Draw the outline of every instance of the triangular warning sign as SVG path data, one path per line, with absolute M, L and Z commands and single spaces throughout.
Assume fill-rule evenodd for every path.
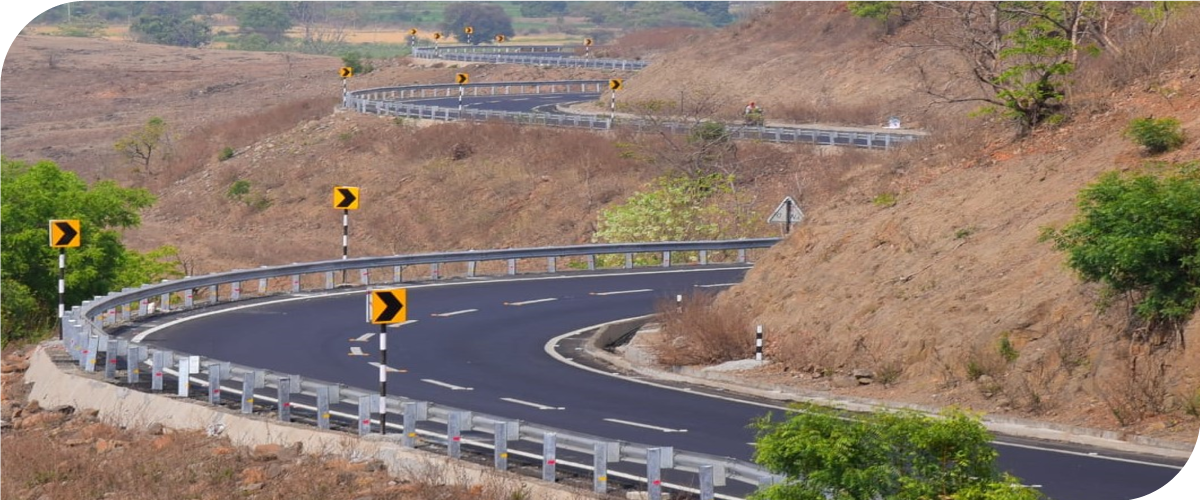
M 788 222 L 788 211 L 790 205 L 790 223 L 800 223 L 803 219 L 804 215 L 799 206 L 789 195 L 780 204 L 771 215 L 768 219 L 768 223 L 781 223 Z

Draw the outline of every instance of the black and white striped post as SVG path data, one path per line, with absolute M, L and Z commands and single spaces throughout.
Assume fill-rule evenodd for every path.
M 59 274 L 58 281 L 58 312 L 57 316 L 59 324 L 59 339 L 62 340 L 64 329 L 62 324 L 65 310 L 65 259 L 66 253 L 65 248 L 59 248 L 58 265 Z
M 617 95 L 617 91 L 623 87 L 623 79 L 609 79 L 609 87 L 611 91 L 610 110 L 610 122 L 615 119 L 615 103 Z
M 763 325 L 758 325 L 756 329 L 755 352 L 755 361 L 763 361 Z
M 379 408 L 381 427 L 381 434 L 387 435 L 387 410 L 386 406 L 387 388 L 387 324 L 380 324 L 380 331 L 379 335 L 380 343 L 380 363 L 379 370 L 380 392 L 380 401 Z
M 343 210 L 342 258 L 345 261 L 348 257 L 349 210 L 357 210 L 359 207 L 360 200 L 358 187 L 344 186 L 335 186 L 333 189 L 333 208 Z M 342 275 L 342 282 L 345 283 L 347 270 L 343 268 Z

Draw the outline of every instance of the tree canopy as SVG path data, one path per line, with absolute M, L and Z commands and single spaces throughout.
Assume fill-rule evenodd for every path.
M 238 21 L 239 31 L 244 35 L 262 35 L 268 42 L 277 43 L 284 40 L 285 34 L 293 25 L 286 2 L 254 2 L 237 5 L 232 12 Z
M 452 35 L 461 42 L 466 42 L 467 36 L 464 32 L 464 27 L 473 27 L 473 33 L 470 38 L 473 44 L 477 44 L 494 39 L 496 35 L 503 35 L 511 38 L 515 34 L 510 16 L 498 4 L 459 2 L 453 2 L 448 4 L 444 10 L 442 28 L 447 34 Z
M 0 178 L 3 191 L 0 201 L 0 224 L 4 229 L 0 237 L 0 257 L 3 261 L 1 303 L 4 341 L 30 336 L 54 322 L 57 314 L 58 251 L 49 246 L 48 221 L 55 219 L 78 219 L 81 223 L 82 246 L 67 250 L 65 301 L 69 306 L 122 287 L 137 285 L 177 275 L 174 263 L 160 260 L 175 255 L 174 248 L 164 247 L 145 255 L 127 250 L 121 242 L 119 230 L 139 226 L 141 212 L 156 200 L 147 190 L 123 188 L 110 181 L 101 181 L 89 186 L 73 173 L 62 170 L 52 162 L 44 161 L 32 165 L 3 158 Z
M 958 410 L 948 410 L 938 418 L 909 411 L 875 413 L 847 418 L 829 409 L 811 405 L 802 405 L 784 421 L 773 421 L 769 415 L 755 422 L 757 432 L 755 461 L 773 472 L 787 475 L 787 480 L 759 490 L 753 497 L 762 500 L 908 500 L 950 498 L 965 500 L 1036 500 L 1042 497 L 1037 490 L 1021 486 L 1017 478 L 999 471 L 995 462 L 998 452 L 989 445 L 991 435 L 977 418 Z
M 130 31 L 137 41 L 141 42 L 188 47 L 199 47 L 210 42 L 212 38 L 211 28 L 208 24 L 188 17 L 173 15 L 144 15 L 137 18 L 130 27 Z

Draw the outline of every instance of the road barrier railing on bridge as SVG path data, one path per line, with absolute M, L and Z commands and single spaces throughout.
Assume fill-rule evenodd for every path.
M 644 130 L 663 127 L 675 133 L 688 133 L 700 123 L 656 122 L 634 118 L 619 117 L 615 123 L 608 115 L 487 110 L 469 107 L 461 110 L 456 106 L 435 106 L 413 101 L 421 99 L 457 97 L 460 85 L 454 84 L 428 84 L 423 85 L 371 88 L 348 92 L 342 106 L 364 113 L 449 121 L 465 120 L 478 121 L 498 120 L 511 123 L 606 130 L 619 126 Z M 726 123 L 724 129 L 729 138 L 784 143 L 810 143 L 816 145 L 846 146 L 873 149 L 887 149 L 919 139 L 923 134 L 912 132 L 864 131 L 802 126 L 747 126 Z M 578 81 L 514 82 L 480 83 L 461 85 L 464 94 L 472 97 L 535 94 L 578 94 L 589 99 L 598 98 L 608 85 L 608 80 L 584 80 Z
M 441 59 L 468 62 L 503 63 L 566 67 L 623 70 L 643 70 L 649 63 L 639 60 L 574 57 L 576 48 L 568 46 L 485 46 L 440 46 L 436 48 L 428 46 L 413 48 L 412 57 L 427 59 Z
M 778 238 L 744 240 L 593 245 L 437 253 L 337 260 L 240 270 L 146 285 L 98 297 L 72 308 L 63 320 L 64 348 L 85 372 L 102 372 L 108 381 L 154 392 L 165 391 L 254 414 L 273 413 L 276 419 L 366 435 L 380 431 L 380 397 L 370 391 L 163 349 L 156 349 L 109 332 L 139 320 L 236 301 L 339 287 L 334 277 L 354 271 L 358 279 L 340 286 L 392 285 L 403 282 L 405 269 L 422 269 L 429 280 L 443 279 L 453 265 L 466 268 L 462 276 L 473 277 L 489 262 L 500 276 L 529 272 L 532 261 L 538 274 L 573 270 L 631 269 L 638 263 L 650 261 L 656 266 L 748 263 L 751 253 L 775 244 Z M 497 469 L 508 469 L 508 459 L 542 465 L 544 479 L 556 478 L 555 466 L 581 477 L 592 474 L 594 491 L 604 492 L 618 484 L 638 485 L 652 492 L 660 486 L 645 478 L 662 478 L 662 487 L 699 494 L 708 499 L 729 480 L 755 487 L 782 479 L 754 464 L 724 457 L 610 439 L 388 395 L 383 406 L 390 416 L 387 437 L 412 447 L 432 447 L 456 457 L 465 450 L 478 454 L 491 452 Z M 615 267 L 603 267 L 605 262 L 616 262 Z

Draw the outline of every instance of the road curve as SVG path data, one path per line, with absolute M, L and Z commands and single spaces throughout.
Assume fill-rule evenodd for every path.
M 660 388 L 578 369 L 551 359 L 543 350 L 544 343 L 563 333 L 608 321 L 650 313 L 656 301 L 699 290 L 715 290 L 742 279 L 745 268 L 700 269 L 505 279 L 409 285 L 409 319 L 417 322 L 389 330 L 389 365 L 409 372 L 389 375 L 390 393 L 601 436 L 747 459 L 751 458 L 753 434 L 745 425 L 770 409 L 762 405 Z M 367 364 L 379 352 L 376 340 L 350 341 L 379 330 L 365 323 L 362 290 L 283 303 L 268 303 L 187 321 L 148 336 L 144 342 L 166 348 L 368 389 L 377 386 L 377 369 Z M 1038 443 L 1015 443 L 1022 446 L 999 445 L 1001 465 L 1056 500 L 1124 500 L 1150 494 L 1176 475 L 1181 462 L 1128 456 L 1124 462 L 1087 455 L 1106 452 L 1075 447 L 1057 453 Z M 350 356 L 350 347 L 357 347 L 369 356 Z

